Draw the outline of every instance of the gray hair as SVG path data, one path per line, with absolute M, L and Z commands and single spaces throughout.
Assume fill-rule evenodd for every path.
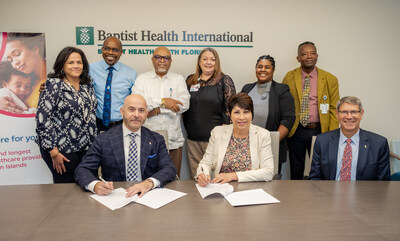
M 363 109 L 363 107 L 360 99 L 354 96 L 344 96 L 346 97 L 342 97 L 338 102 L 336 108 L 337 111 L 339 111 L 340 107 L 345 103 L 351 104 L 354 105 L 358 105 L 359 109 L 359 111 L 362 111 Z

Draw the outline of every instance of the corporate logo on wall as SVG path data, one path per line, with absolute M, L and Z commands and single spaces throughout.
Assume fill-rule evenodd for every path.
M 228 31 L 216 33 L 201 33 L 194 31 L 188 31 L 184 30 L 180 31 L 174 30 L 164 30 L 157 32 L 150 30 L 137 30 L 131 31 L 127 30 L 113 31 L 107 31 L 102 29 L 98 29 L 94 27 L 80 27 L 76 27 L 76 45 L 90 45 L 98 47 L 98 55 L 102 52 L 101 47 L 104 40 L 108 37 L 113 36 L 121 40 L 124 54 L 143 55 L 149 55 L 153 53 L 155 48 L 159 46 L 165 46 L 169 48 L 172 54 L 177 55 L 198 55 L 202 49 L 207 47 L 218 48 L 229 48 L 234 49 L 253 48 L 254 38 L 254 34 L 252 31 L 243 33 L 239 33 Z

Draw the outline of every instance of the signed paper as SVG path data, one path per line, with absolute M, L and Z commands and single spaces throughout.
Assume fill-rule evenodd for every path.
M 222 195 L 224 197 L 232 193 L 234 189 L 233 186 L 227 183 L 222 184 L 216 183 L 211 183 L 204 187 L 199 186 L 201 185 L 196 184 L 196 186 L 200 194 L 203 199 L 208 196 L 214 194 L 218 193 Z
M 94 199 L 107 207 L 112 210 L 118 209 L 132 202 L 135 202 L 152 208 L 157 209 L 187 194 L 185 193 L 164 188 L 157 188 L 150 191 L 145 194 L 142 198 L 138 198 L 138 194 L 128 198 L 126 198 L 126 190 L 123 188 L 119 188 L 112 191 L 109 195 L 103 196 L 95 194 L 90 196 Z

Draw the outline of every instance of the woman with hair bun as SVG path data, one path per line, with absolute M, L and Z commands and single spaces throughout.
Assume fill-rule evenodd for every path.
M 275 59 L 269 55 L 262 55 L 257 61 L 255 70 L 256 72 L 257 81 L 251 84 L 247 84 L 243 87 L 241 92 L 248 93 L 253 100 L 254 104 L 254 117 L 253 124 L 264 128 L 270 131 L 277 131 L 280 133 L 279 164 L 279 168 L 278 173 L 280 173 L 282 164 L 286 161 L 287 151 L 287 140 L 286 136 L 293 126 L 295 119 L 295 109 L 294 100 L 287 85 L 275 82 L 273 79 L 273 75 L 275 70 Z

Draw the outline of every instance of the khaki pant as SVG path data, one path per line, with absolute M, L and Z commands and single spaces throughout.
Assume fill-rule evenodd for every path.
M 199 163 L 203 157 L 204 154 L 206 150 L 208 143 L 207 141 L 194 141 L 187 139 L 187 148 L 188 160 L 191 176 L 193 179 L 196 174 L 196 171 Z
M 182 160 L 182 156 L 183 148 L 181 147 L 177 148 L 179 149 L 175 149 L 169 150 L 169 153 L 171 157 L 173 163 L 176 169 L 178 177 L 180 177 L 181 166 Z

